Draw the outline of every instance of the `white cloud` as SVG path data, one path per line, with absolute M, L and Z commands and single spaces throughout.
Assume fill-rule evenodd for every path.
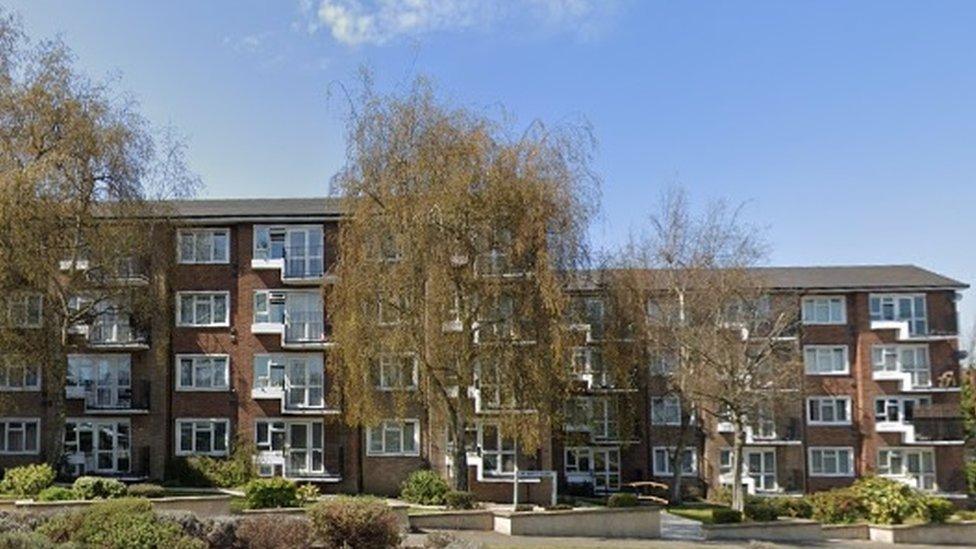
M 504 24 L 509 29 L 514 25 L 534 31 L 571 32 L 587 38 L 595 35 L 604 15 L 613 10 L 615 2 L 608 0 L 500 0 L 496 2 L 480 0 L 319 0 L 317 8 L 307 0 L 301 0 L 300 10 L 310 16 L 309 31 L 314 32 L 322 28 L 327 29 L 335 40 L 346 45 L 372 44 L 379 45 L 401 38 L 418 36 L 436 32 L 453 32 L 476 29 L 485 30 Z

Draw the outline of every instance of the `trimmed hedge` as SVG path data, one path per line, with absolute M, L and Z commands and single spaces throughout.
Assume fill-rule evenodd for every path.
M 451 490 L 445 494 L 445 500 L 446 506 L 450 509 L 464 510 L 469 509 L 473 509 L 475 506 L 475 495 L 469 491 L 461 491 Z
M 148 483 L 138 483 L 128 486 L 127 491 L 128 495 L 132 497 L 158 498 L 165 496 L 165 488 L 156 484 Z
M 767 522 L 776 521 L 778 517 L 778 511 L 773 502 L 767 501 L 755 500 L 746 503 L 744 507 L 744 514 L 749 520 L 760 522 Z
M 622 492 L 613 494 L 607 499 L 607 507 L 615 508 L 626 507 L 634 507 L 638 505 L 639 501 L 636 494 Z
M 125 498 L 97 503 L 84 510 L 54 515 L 36 530 L 55 543 L 69 542 L 87 547 L 98 547 L 108 549 L 151 549 L 165 547 L 184 549 L 202 549 L 207 546 L 204 542 L 184 535 L 179 525 L 171 521 L 161 520 L 153 513 L 151 503 L 147 499 Z
M 445 503 L 445 498 L 450 489 L 446 481 L 434 471 L 425 469 L 413 471 L 401 485 L 400 498 L 406 501 L 423 505 L 441 505 Z
M 0 488 L 3 492 L 22 497 L 28 497 L 37 495 L 44 489 L 51 486 L 55 479 L 55 471 L 47 464 L 33 464 L 6 469 Z
M 286 507 L 297 507 L 299 503 L 298 496 L 298 488 L 294 482 L 280 477 L 272 477 L 270 478 L 261 478 L 250 481 L 244 488 L 245 500 L 245 506 L 249 509 L 279 508 Z
M 127 487 L 118 479 L 87 476 L 83 476 L 76 479 L 72 487 L 73 491 L 82 499 L 88 500 L 95 499 L 108 499 L 125 497 L 127 494 Z
M 728 508 L 715 508 L 712 512 L 712 519 L 715 524 L 725 524 L 738 523 L 742 521 L 742 515 L 739 511 Z
M 52 501 L 65 501 L 82 499 L 78 495 L 73 489 L 59 486 L 50 486 L 39 493 L 36 498 L 37 501 L 47 502 Z
M 401 541 L 400 525 L 394 512 L 381 500 L 369 497 L 356 497 L 342 496 L 329 501 L 318 503 L 309 508 L 308 515 L 312 524 L 313 536 L 328 547 L 347 547 L 351 549 L 381 549 L 398 547 Z

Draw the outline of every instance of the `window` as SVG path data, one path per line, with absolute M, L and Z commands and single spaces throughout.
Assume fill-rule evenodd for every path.
M 751 479 L 757 492 L 766 492 L 777 490 L 776 472 L 776 457 L 775 450 L 748 450 L 743 453 L 746 467 L 747 476 Z
M 804 347 L 804 361 L 806 374 L 811 375 L 826 375 L 849 374 L 848 346 L 808 345 Z
M 679 397 L 669 396 L 667 397 L 652 397 L 651 402 L 651 423 L 655 425 L 681 425 L 681 409 Z
M 322 357 L 314 355 L 286 356 L 285 381 L 285 409 L 305 409 L 324 408 L 324 370 Z
M 224 327 L 229 326 L 229 292 L 177 292 L 178 303 L 177 312 L 177 325 L 187 327 Z
M 253 388 L 263 390 L 283 390 L 284 386 L 286 360 L 282 356 L 262 355 L 254 355 L 254 367 Z
M 256 450 L 270 452 L 272 451 L 279 452 L 284 450 L 286 437 L 286 425 L 284 421 L 268 420 L 258 420 L 256 423 L 255 438 Z
M 815 425 L 849 425 L 851 421 L 851 416 L 850 412 L 851 402 L 850 397 L 814 397 L 808 399 L 808 424 Z
M 929 351 L 927 345 L 874 345 L 872 349 L 872 368 L 875 373 L 893 373 L 900 372 L 910 374 L 913 387 L 925 387 L 931 385 L 931 371 L 929 361 Z
M 68 419 L 65 424 L 64 435 L 64 454 L 78 459 L 69 459 L 68 463 L 75 475 L 80 475 L 88 472 L 109 474 L 129 471 L 131 462 L 130 449 L 131 443 L 129 420 L 94 419 L 90 420 Z
M 581 300 L 578 306 L 582 309 L 583 322 L 589 326 L 589 336 L 591 340 L 598 340 L 602 339 L 604 332 L 605 307 L 602 298 L 589 297 Z
M 285 321 L 285 309 L 287 296 L 285 292 L 277 292 L 262 290 L 254 291 L 254 306 L 253 323 L 258 324 L 283 324 Z
M 761 407 L 757 412 L 755 421 L 753 424 L 753 436 L 757 439 L 767 440 L 776 439 L 776 427 L 773 413 L 769 407 Z
M 43 296 L 37 293 L 19 293 L 6 296 L 7 320 L 11 326 L 22 328 L 37 328 L 41 326 L 42 322 Z
M 846 324 L 846 299 L 842 296 L 833 297 L 821 296 L 805 297 L 802 301 L 802 320 L 803 324 L 813 325 L 828 324 Z
M 665 376 L 674 372 L 678 365 L 678 358 L 676 354 L 672 352 L 650 352 L 650 359 L 649 370 L 651 375 Z
M 673 476 L 673 471 L 671 465 L 671 455 L 676 449 L 672 447 L 655 447 L 653 450 L 653 470 L 655 476 Z M 690 476 L 696 474 L 697 470 L 697 457 L 694 448 L 686 448 L 682 450 L 681 463 L 681 476 Z
M 415 419 L 408 420 L 385 420 L 375 427 L 369 428 L 367 434 L 367 454 L 373 456 L 419 456 L 419 421 Z
M 853 463 L 853 449 L 849 447 L 811 447 L 809 450 L 809 464 L 811 476 L 831 477 L 846 477 L 853 476 L 854 472 Z
M 869 299 L 870 317 L 871 321 L 904 321 L 908 323 L 910 335 L 916 336 L 927 334 L 927 320 L 925 296 L 921 294 L 904 294 L 882 295 L 873 294 Z
M 176 455 L 205 455 L 222 456 L 228 454 L 229 419 L 176 419 L 176 426 L 177 446 Z
M 394 354 L 388 353 L 380 356 L 378 360 L 378 366 L 377 387 L 382 390 L 393 390 L 416 389 L 418 380 L 417 356 L 411 353 Z
M 182 229 L 178 231 L 179 264 L 220 264 L 229 262 L 229 229 Z
M 927 491 L 937 491 L 934 452 L 930 449 L 883 448 L 878 451 L 878 458 L 877 471 L 879 476 L 893 477 L 903 481 L 907 481 L 916 489 Z
M 229 389 L 229 357 L 225 355 L 177 355 L 178 376 L 177 381 L 177 390 L 225 391 Z
M 485 475 L 492 476 L 509 475 L 514 473 L 516 456 L 514 441 L 507 437 L 502 436 L 500 428 L 496 425 L 486 424 L 479 430 L 482 462 L 482 469 Z
M 0 359 L 0 392 L 40 391 L 40 369 L 38 365 L 34 364 L 26 364 L 21 359 L 9 358 L 4 359 Z
M 380 292 L 378 295 L 377 309 L 378 313 L 378 324 L 382 326 L 390 326 L 399 324 L 407 310 L 408 302 L 405 297 L 387 292 Z
M 39 454 L 40 434 L 39 426 L 40 420 L 36 418 L 25 419 L 15 418 L 0 419 L 0 454 L 8 455 L 27 454 Z
M 582 473 L 588 476 L 595 492 L 602 493 L 618 490 L 620 482 L 620 450 L 616 447 L 566 447 L 564 454 L 564 470 L 568 476 L 575 474 Z
M 68 369 L 66 383 L 66 392 L 69 398 L 84 398 L 88 408 L 97 409 L 130 409 L 132 401 L 131 356 L 127 354 L 110 354 L 102 355 L 79 354 L 68 356 Z
M 911 422 L 914 418 L 914 413 L 917 406 L 931 404 L 931 397 L 906 398 L 896 397 L 880 397 L 875 399 L 875 420 L 878 422 Z
M 254 226 L 254 258 L 258 260 L 284 260 L 284 277 L 301 279 L 321 277 L 323 273 L 323 231 L 321 226 L 272 227 L 268 226 Z
M 722 448 L 719 452 L 719 468 L 720 474 L 728 474 L 732 472 L 732 449 L 728 448 Z
M 577 347 L 572 350 L 573 370 L 574 374 L 580 376 L 590 376 L 592 386 L 599 387 L 610 387 L 611 385 L 609 373 L 605 367 L 603 360 L 602 349 L 594 347 Z

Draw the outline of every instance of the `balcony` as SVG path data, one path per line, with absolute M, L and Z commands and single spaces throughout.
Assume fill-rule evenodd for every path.
M 747 425 L 745 431 L 746 446 L 796 445 L 801 443 L 800 428 L 800 420 L 796 418 L 791 418 L 784 423 L 777 423 L 770 429 L 768 425 L 764 428 Z M 720 433 L 734 433 L 733 423 L 721 421 L 717 423 L 716 430 Z
M 116 321 L 96 320 L 90 327 L 88 333 L 88 343 L 90 347 L 102 349 L 115 349 L 144 350 L 149 348 L 149 340 L 148 335 L 145 331 L 132 327 L 128 321 Z
M 292 246 L 283 248 L 282 282 L 298 284 L 315 284 L 321 282 L 324 277 L 324 264 L 323 247 L 319 244 L 309 246 Z
M 282 345 L 286 348 L 315 348 L 323 346 L 326 339 L 325 334 L 324 315 L 323 311 L 286 311 Z
M 125 414 L 144 414 L 149 413 L 151 389 L 150 380 L 140 380 L 135 382 L 134 386 L 113 388 L 93 386 L 82 388 L 80 396 L 85 400 L 85 412 L 91 414 L 108 414 L 112 415 Z M 69 393 L 68 397 L 77 396 L 79 392 Z
M 114 268 L 107 269 L 101 268 L 92 268 L 86 271 L 86 275 L 87 279 L 95 284 L 120 286 L 118 285 L 141 286 L 148 285 L 149 281 L 149 268 L 147 262 L 138 258 L 122 258 L 116 262 Z

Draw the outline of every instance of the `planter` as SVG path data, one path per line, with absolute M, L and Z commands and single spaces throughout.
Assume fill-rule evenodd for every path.
M 701 525 L 705 540 L 757 540 L 779 542 L 816 542 L 824 539 L 821 523 L 812 520 L 794 519 L 784 519 L 779 521 L 725 524 Z
M 660 508 L 655 506 L 641 506 L 626 508 L 617 508 L 579 509 L 559 511 L 519 512 L 494 511 L 494 531 L 509 535 L 568 537 L 637 538 L 659 538 L 661 530 L 660 519 Z
M 871 541 L 901 544 L 958 545 L 972 545 L 976 540 L 976 520 L 966 522 L 938 524 L 906 525 L 873 525 L 869 526 Z
M 472 530 L 492 531 L 494 527 L 494 516 L 491 511 L 481 510 L 471 510 L 467 511 L 450 511 L 410 515 L 409 519 L 411 528 L 416 529 Z
M 869 525 L 865 524 L 840 524 L 826 525 L 822 526 L 824 538 L 829 539 L 841 539 L 866 540 L 870 539 Z

